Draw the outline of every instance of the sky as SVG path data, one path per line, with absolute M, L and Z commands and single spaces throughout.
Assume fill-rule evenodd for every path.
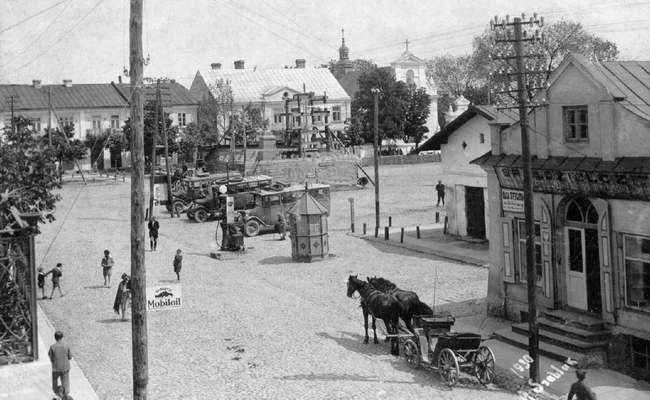
M 387 65 L 401 55 L 408 39 L 410 52 L 423 59 L 446 54 L 458 55 L 471 53 L 473 37 L 488 29 L 490 19 L 499 16 L 539 13 L 548 22 L 567 19 L 582 23 L 587 30 L 617 44 L 621 59 L 650 60 L 650 1 L 628 0 L 548 0 L 544 2 L 528 0 L 472 0 L 466 1 L 396 0 L 300 0 L 144 0 L 143 54 L 150 57 L 143 74 L 147 77 L 164 77 L 176 80 L 189 87 L 197 70 L 208 70 L 212 62 L 221 62 L 224 68 L 233 68 L 233 60 L 244 59 L 246 68 L 282 68 L 300 58 L 306 59 L 307 67 L 318 66 L 338 57 L 342 27 L 351 58 L 371 59 L 379 65 Z M 105 83 L 117 80 L 129 63 L 129 0 L 0 0 L 0 83 L 27 84 L 38 78 L 44 84 L 61 83 L 64 78 L 80 83 Z

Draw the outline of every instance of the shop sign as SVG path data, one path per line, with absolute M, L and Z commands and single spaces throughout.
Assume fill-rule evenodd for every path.
M 503 211 L 510 212 L 524 213 L 524 195 L 523 191 L 506 189 L 502 189 L 502 207 Z
M 146 288 L 147 311 L 156 311 L 174 309 L 180 309 L 182 304 L 182 299 L 181 284 L 169 284 L 171 285 L 148 287 Z
M 649 175 L 608 172 L 564 171 L 542 170 L 533 170 L 533 190 L 537 192 L 561 194 L 571 194 L 596 197 L 646 200 L 650 199 L 650 179 Z M 498 179 L 503 187 L 518 189 L 523 189 L 523 173 L 521 169 L 509 167 L 496 168 Z

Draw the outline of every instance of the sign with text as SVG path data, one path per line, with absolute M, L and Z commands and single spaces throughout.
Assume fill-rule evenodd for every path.
M 180 309 L 182 304 L 182 293 L 180 284 L 168 284 L 170 285 L 161 286 L 147 287 L 146 291 L 147 307 L 147 311 L 156 311 L 174 309 Z
M 524 211 L 524 195 L 523 191 L 506 189 L 502 189 L 502 205 L 503 211 L 523 213 Z

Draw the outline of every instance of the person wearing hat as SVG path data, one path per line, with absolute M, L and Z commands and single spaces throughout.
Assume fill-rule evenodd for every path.
M 52 368 L 52 390 L 58 398 L 69 398 L 70 388 L 69 380 L 70 362 L 72 358 L 70 346 L 62 342 L 63 334 L 61 331 L 57 330 L 54 335 L 55 340 L 56 342 L 50 346 L 48 354 Z M 60 378 L 61 386 L 60 388 L 58 384 Z
M 582 369 L 578 369 L 576 372 L 576 376 L 578 381 L 572 384 L 570 391 L 568 395 L 568 400 L 574 399 L 574 395 L 576 400 L 596 400 L 596 397 L 592 390 L 583 382 L 586 376 L 586 371 Z
M 157 241 L 159 233 L 159 229 L 160 225 L 155 216 L 152 216 L 148 224 L 149 235 L 150 239 L 150 249 L 151 251 L 155 251 L 157 247 Z
M 39 266 L 37 270 L 38 274 L 37 279 L 38 288 L 40 288 L 42 293 L 42 298 L 46 300 L 44 285 L 45 287 L 45 278 L 47 274 L 45 274 L 43 268 Z
M 102 259 L 101 263 L 104 280 L 104 287 L 110 287 L 110 281 L 112 269 L 114 265 L 114 261 L 110 255 L 109 249 L 104 251 L 104 256 Z

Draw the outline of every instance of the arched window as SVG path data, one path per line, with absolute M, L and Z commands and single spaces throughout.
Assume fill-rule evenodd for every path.
M 566 220 L 569 221 L 582 223 L 597 224 L 598 222 L 598 214 L 594 206 L 588 199 L 581 197 L 582 198 L 577 198 L 570 201 L 567 207 L 566 216 Z
M 414 72 L 412 69 L 408 69 L 406 73 L 406 83 L 409 85 L 415 85 L 414 78 Z

